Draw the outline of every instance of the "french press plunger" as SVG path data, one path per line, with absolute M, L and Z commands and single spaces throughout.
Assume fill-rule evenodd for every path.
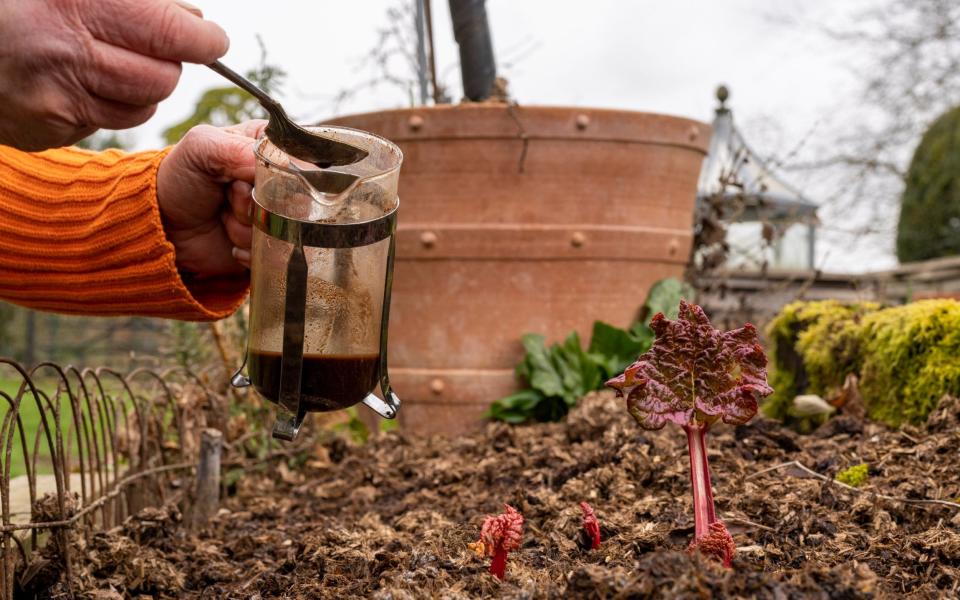
M 368 133 L 341 127 L 318 127 L 314 131 L 367 150 L 367 156 L 354 164 L 325 169 L 289 156 L 263 136 L 256 144 L 257 166 L 254 193 L 251 263 L 251 299 L 247 350 L 244 363 L 231 380 L 235 387 L 253 386 L 260 395 L 279 405 L 272 436 L 286 440 L 295 439 L 306 412 L 339 410 L 362 402 L 386 419 L 395 418 L 401 402 L 391 388 L 387 368 L 387 335 L 398 207 L 397 186 L 403 154 L 393 143 Z M 379 383 L 382 399 L 372 392 Z

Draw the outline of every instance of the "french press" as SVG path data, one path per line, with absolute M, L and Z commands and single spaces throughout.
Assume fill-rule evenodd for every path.
M 387 365 L 387 334 L 399 199 L 396 192 L 403 153 L 393 143 L 372 134 L 342 127 L 312 127 L 313 132 L 360 147 L 369 154 L 360 161 L 331 169 L 304 162 L 284 153 L 265 136 L 255 146 L 257 162 L 252 216 L 251 293 L 248 338 L 244 363 L 231 380 L 235 387 L 253 386 L 260 395 L 278 405 L 273 437 L 294 440 L 307 412 L 339 410 L 362 402 L 387 420 L 395 417 L 401 402 L 390 386 Z M 372 392 L 379 383 L 382 399 Z

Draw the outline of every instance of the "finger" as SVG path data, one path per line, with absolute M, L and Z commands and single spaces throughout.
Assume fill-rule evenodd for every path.
M 142 124 L 149 120 L 156 111 L 158 105 L 140 106 L 132 105 L 101 98 L 95 98 L 91 97 L 79 110 L 84 121 L 83 125 L 96 128 L 117 129 L 128 129 Z
M 236 261 L 247 269 L 251 269 L 251 254 L 249 250 L 245 250 L 235 247 L 232 249 L 232 253 Z
M 247 225 L 251 225 L 252 194 L 253 188 L 249 183 L 242 181 L 234 181 L 230 186 L 228 190 L 228 200 L 234 217 L 242 224 Z
M 205 64 L 212 62 L 224 55 L 229 47 L 229 42 L 225 33 L 217 24 L 203 19 L 197 13 L 172 0 L 99 0 L 85 4 L 89 8 L 83 18 L 88 29 L 96 39 L 156 58 L 172 61 Z
M 229 212 L 223 212 L 222 222 L 228 238 L 234 246 L 244 250 L 250 249 L 252 241 L 252 230 L 251 226 L 242 224 Z
M 145 106 L 156 104 L 165 99 L 174 91 L 181 73 L 181 67 L 179 63 L 144 56 L 123 48 L 99 42 L 92 42 L 90 63 L 78 75 L 85 89 L 98 97 L 130 105 Z
M 225 131 L 246 137 L 257 139 L 262 135 L 269 121 L 262 119 L 256 119 L 229 126 L 224 128 Z

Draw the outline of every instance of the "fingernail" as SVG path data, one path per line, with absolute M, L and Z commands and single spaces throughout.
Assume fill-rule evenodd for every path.
M 176 4 L 180 6 L 198 17 L 203 18 L 203 14 L 202 9 L 184 0 L 174 0 Z
M 233 257 L 239 262 L 245 262 L 249 263 L 251 259 L 251 255 L 250 251 L 241 249 L 237 247 L 232 247 L 232 253 Z
M 252 218 L 253 206 L 253 202 L 250 202 L 249 206 L 248 204 L 247 216 L 248 218 Z

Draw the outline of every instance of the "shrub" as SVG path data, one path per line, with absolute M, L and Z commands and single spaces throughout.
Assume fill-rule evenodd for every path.
M 915 152 L 906 177 L 897 234 L 897 255 L 902 262 L 915 261 L 960 254 L 960 106 L 938 118 L 927 130 Z

